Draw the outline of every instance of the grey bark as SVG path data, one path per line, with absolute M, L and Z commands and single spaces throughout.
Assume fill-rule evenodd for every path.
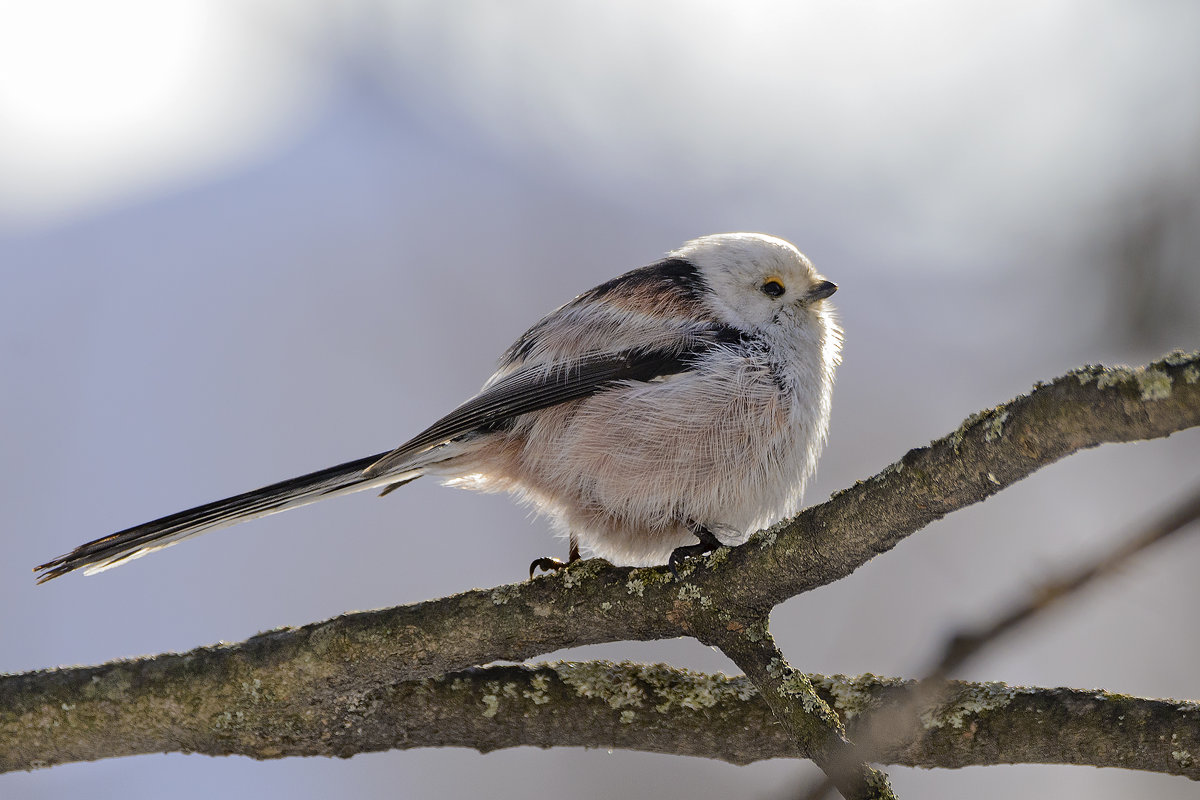
M 211 696 L 204 681 L 166 686 L 151 662 L 142 659 L 101 668 L 69 668 L 6 678 L 0 698 L 4 708 L 0 770 L 38 769 L 60 763 L 159 752 L 190 752 L 217 755 L 238 754 L 260 759 L 318 755 L 348 757 L 358 753 L 427 747 L 464 747 L 486 752 L 517 746 L 616 748 L 702 757 L 743 765 L 767 758 L 812 757 L 778 721 L 749 678 L 697 673 L 662 665 L 596 662 L 478 668 L 434 678 L 350 691 L 333 689 L 296 699 L 255 683 L 227 682 L 230 692 Z M 921 713 L 921 736 L 884 754 L 883 763 L 927 767 L 1028 763 L 1123 767 L 1200 778 L 1200 704 L 1124 696 L 1092 690 L 1013 687 L 1000 683 L 951 682 L 949 702 Z M 805 675 L 820 697 L 845 722 L 851 739 L 868 712 L 908 699 L 911 683 L 891 678 Z

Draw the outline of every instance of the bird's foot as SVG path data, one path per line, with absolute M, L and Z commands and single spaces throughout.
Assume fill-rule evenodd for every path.
M 540 569 L 546 573 L 556 572 L 568 566 L 581 558 L 576 537 L 572 534 L 570 541 L 569 557 L 565 562 L 560 559 L 549 557 L 536 558 L 530 565 L 529 576 L 532 581 L 536 571 Z
M 531 580 L 534 577 L 537 570 L 541 570 L 546 573 L 555 572 L 568 566 L 572 562 L 550 557 L 542 557 L 531 562 L 529 569 L 529 576 Z
M 681 561 L 689 557 L 706 555 L 723 546 L 713 533 L 703 526 L 693 524 L 690 531 L 700 540 L 698 544 L 682 546 L 674 549 L 669 557 L 668 566 L 675 580 L 679 580 L 678 568 Z

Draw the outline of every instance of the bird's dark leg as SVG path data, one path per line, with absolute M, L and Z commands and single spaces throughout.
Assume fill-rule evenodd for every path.
M 705 555 L 714 551 L 722 545 L 712 532 L 702 525 L 689 521 L 688 525 L 689 529 L 699 540 L 698 544 L 678 547 L 671 553 L 668 563 L 669 568 L 675 579 L 679 580 L 678 567 L 681 560 L 692 556 Z
M 529 573 L 532 580 L 536 570 L 540 569 L 546 572 L 550 572 L 559 570 L 580 559 L 578 543 L 576 536 L 572 533 L 569 538 L 570 543 L 568 560 L 565 562 L 559 559 L 550 557 L 543 557 L 535 560 L 531 563 Z

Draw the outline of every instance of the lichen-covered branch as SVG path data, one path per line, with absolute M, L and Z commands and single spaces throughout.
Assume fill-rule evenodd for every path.
M 875 476 L 837 494 L 774 530 L 759 535 L 760 551 L 751 546 L 734 549 L 729 560 L 734 574 L 751 570 L 759 589 L 755 599 L 771 605 L 848 575 L 876 555 L 891 549 L 907 536 L 954 511 L 982 501 L 1040 469 L 1078 451 L 1104 444 L 1159 438 L 1200 424 L 1200 351 L 1187 354 L 1176 352 L 1140 368 L 1089 366 L 1076 369 L 1048 383 L 1038 383 L 1029 393 L 968 417 L 958 429 L 927 446 L 910 450 L 904 457 Z M 777 576 L 764 585 L 762 575 Z
M 430 677 L 495 660 L 519 661 L 561 648 L 612 641 L 666 638 L 692 634 L 697 620 L 710 622 L 719 609 L 734 609 L 744 618 L 762 616 L 782 600 L 841 578 L 929 522 L 992 495 L 1005 486 L 1077 450 L 1104 443 L 1160 437 L 1200 424 L 1200 353 L 1170 355 L 1141 369 L 1089 367 L 1074 371 L 1001 406 L 971 416 L 955 433 L 909 453 L 886 470 L 734 549 L 721 548 L 701 565 L 687 564 L 678 583 L 664 569 L 623 569 L 592 559 L 535 580 L 383 610 L 349 614 L 323 622 L 265 633 L 238 645 L 205 648 L 157 658 L 163 670 L 182 675 L 229 673 L 266 682 L 288 674 L 334 681 L 349 687 Z
M 897 800 L 885 773 L 855 759 L 841 717 L 819 693 L 810 677 L 792 668 L 774 641 L 765 618 L 744 624 L 726 624 L 698 633 L 701 640 L 717 646 L 743 670 L 773 714 L 801 750 L 818 765 L 846 800 Z
M 1028 394 L 971 418 L 946 438 L 912 451 L 891 467 L 732 550 L 723 547 L 701 563 L 688 563 L 676 582 L 665 569 L 627 569 L 591 559 L 533 581 L 269 632 L 241 643 L 85 668 L 0 677 L 0 746 L 13 748 L 12 738 L 38 742 L 37 731 L 65 738 L 46 762 L 94 758 L 98 755 L 86 732 L 117 712 L 137 715 L 138 723 L 103 747 L 135 752 L 169 749 L 243 753 L 266 757 L 292 752 L 288 731 L 342 718 L 340 709 L 354 697 L 364 702 L 382 692 L 417 691 L 410 682 L 497 660 L 519 661 L 561 648 L 591 643 L 696 635 L 737 619 L 759 619 L 783 599 L 839 579 L 936 518 L 985 498 L 1038 469 L 1076 451 L 1103 443 L 1160 437 L 1200 424 L 1200 354 L 1172 354 L 1142 369 L 1087 367 L 1036 387 Z M 212 749 L 210 737 L 179 725 L 188 716 L 208 721 L 227 749 Z M 359 745 L 326 728 L 335 753 L 349 755 Z M 276 715 L 268 728 L 259 729 L 258 709 L 265 698 Z M 16 769 L 40 757 L 33 751 L 23 750 Z
M 147 666 L 101 684 L 76 703 L 62 703 L 50 688 L 12 708 L 7 677 L 0 694 L 6 710 L 0 713 L 0 771 L 36 768 L 60 763 L 157 752 L 193 752 L 214 755 L 239 754 L 261 759 L 311 755 L 342 756 L 393 749 L 457 746 L 486 752 L 515 746 L 616 748 L 713 758 L 737 764 L 778 757 L 810 757 L 776 719 L 748 678 L 702 674 L 660 665 L 590 662 L 484 668 L 362 691 L 336 690 L 303 699 L 276 696 L 253 684 L 239 686 L 239 702 L 228 707 L 165 693 Z M 1015 763 L 1074 764 L 1148 770 L 1200 779 L 1200 704 L 1130 697 L 1095 691 L 1012 687 L 1001 683 L 951 683 L 949 703 L 923 714 L 921 736 L 881 757 L 884 763 L 928 768 Z M 908 682 L 869 675 L 855 677 L 808 675 L 807 679 L 846 723 L 851 737 L 866 711 L 907 697 Z

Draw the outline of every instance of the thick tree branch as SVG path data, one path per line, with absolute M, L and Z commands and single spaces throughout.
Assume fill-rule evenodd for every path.
M 214 755 L 239 754 L 261 759 L 308 755 L 342 756 L 393 749 L 456 746 L 487 752 L 514 746 L 615 748 L 705 757 L 742 765 L 767 758 L 812 756 L 798 747 L 747 678 L 702 674 L 660 665 L 597 662 L 484 668 L 364 691 L 329 690 L 300 705 L 251 684 L 241 687 L 237 703 L 225 706 L 191 694 L 164 695 L 149 665 L 132 662 L 122 679 L 101 681 L 86 697 L 64 704 L 52 688 L 59 680 L 43 680 L 39 697 L 26 694 L 19 710 L 11 702 L 12 678 L 6 678 L 0 697 L 6 710 L 0 714 L 0 771 L 12 771 L 75 761 L 160 752 L 193 752 Z M 951 682 L 951 699 L 944 707 L 924 713 L 920 737 L 882 756 L 884 763 L 924 767 L 951 767 L 1018 763 L 1073 764 L 1148 770 L 1200 779 L 1200 704 L 1130 697 L 1094 691 L 1013 687 L 1004 684 Z M 808 675 L 807 680 L 848 725 L 851 738 L 866 711 L 908 698 L 908 682 L 868 675 L 856 677 Z M 50 672 L 73 683 L 74 669 Z
M 879 474 L 806 511 L 764 539 L 778 544 L 760 555 L 750 547 L 737 548 L 729 559 L 735 570 L 753 569 L 756 582 L 763 574 L 784 576 L 761 588 L 762 600 L 773 604 L 848 575 L 875 555 L 891 549 L 907 536 L 954 511 L 982 501 L 1039 469 L 1081 450 L 1101 445 L 1163 437 L 1200 424 L 1200 351 L 1186 354 L 1175 352 L 1141 368 L 1089 366 L 1072 371 L 1006 403 L 970 416 L 957 430 L 923 448 L 914 449 Z
M 693 614 L 722 615 L 717 609 L 739 609 L 742 617 L 761 616 L 780 601 L 843 577 L 931 521 L 986 498 L 1033 471 L 1077 451 L 1103 443 L 1162 437 L 1200 424 L 1200 353 L 1173 354 L 1140 369 L 1089 367 L 1076 370 L 996 408 L 971 416 L 953 434 L 911 452 L 876 476 L 859 483 L 736 549 L 721 548 L 700 567 L 684 568 L 682 583 L 673 582 L 666 569 L 616 568 L 594 558 L 535 580 L 377 611 L 349 614 L 323 622 L 264 633 L 238 645 L 200 648 L 186 654 L 158 656 L 164 674 L 239 673 L 265 681 L 288 675 L 355 686 L 428 677 L 499 659 L 519 661 L 565 647 L 624 640 L 646 640 L 691 635 Z
M 9 742 L 23 724 L 65 730 L 103 716 L 103 701 L 141 709 L 141 722 L 122 746 L 159 750 L 172 731 L 183 737 L 167 749 L 202 749 L 176 722 L 189 714 L 208 720 L 242 751 L 265 757 L 287 752 L 288 737 L 279 731 L 256 744 L 238 731 L 255 729 L 255 698 L 269 698 L 298 731 L 314 717 L 339 719 L 325 698 L 366 698 L 389 687 L 500 659 L 519 661 L 556 649 L 591 643 L 698 635 L 741 620 L 762 618 L 781 600 L 838 579 L 935 519 L 981 500 L 1046 464 L 1096 444 L 1165 436 L 1200 423 L 1200 354 L 1173 354 L 1142 369 L 1088 367 L 1077 370 L 1001 406 L 971 417 L 953 434 L 908 454 L 890 468 L 732 550 L 722 548 L 701 564 L 689 564 L 677 582 L 663 569 L 619 569 L 593 559 L 537 580 L 270 632 L 238 644 L 64 671 L 46 671 L 0 678 L 0 741 Z M 83 750 L 73 758 L 100 757 Z M 91 708 L 92 716 L 71 712 Z

